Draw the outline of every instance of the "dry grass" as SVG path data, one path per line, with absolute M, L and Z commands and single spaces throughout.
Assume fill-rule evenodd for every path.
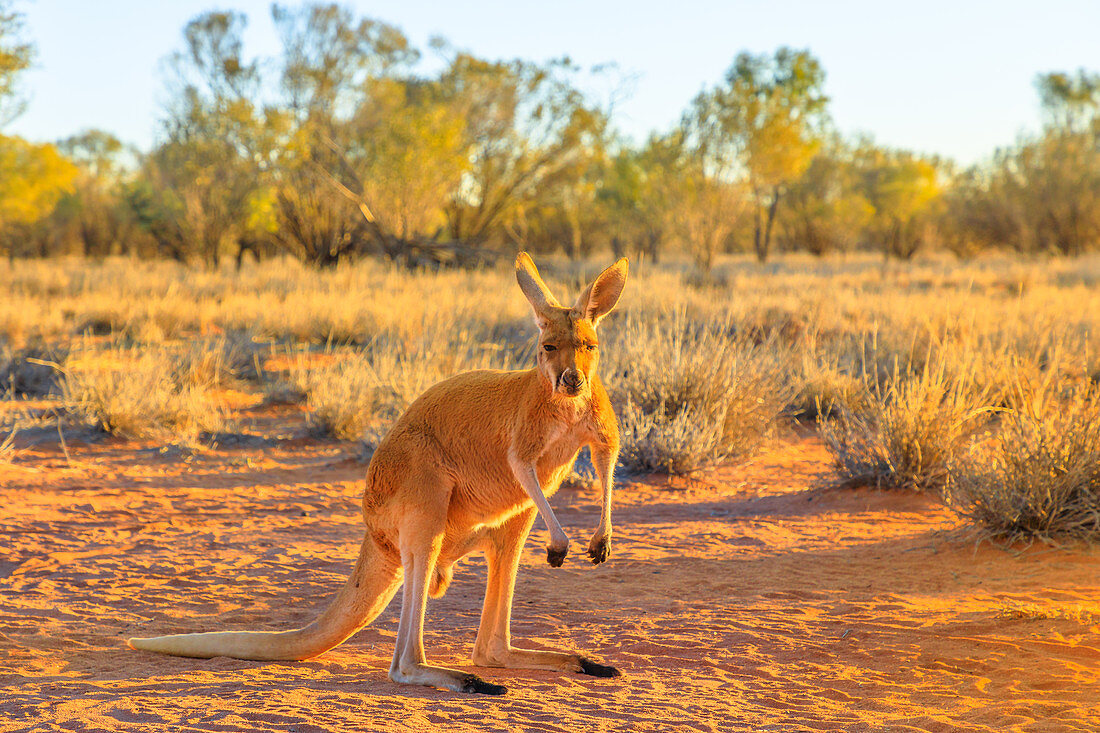
M 622 305 L 601 328 L 602 377 L 612 393 L 623 427 L 623 463 L 635 469 L 686 472 L 753 454 L 789 415 L 819 420 L 845 480 L 931 490 L 982 467 L 961 458 L 991 409 L 1008 409 L 983 447 L 1054 445 L 1034 431 L 1073 412 L 1040 417 L 1025 408 L 1042 380 L 1060 384 L 1100 379 L 1100 258 L 1024 262 L 992 256 L 964 264 L 935 258 L 885 266 L 875 257 L 815 260 L 789 255 L 763 267 L 744 258 L 726 257 L 704 283 L 685 265 L 635 263 Z M 437 380 L 472 367 L 515 368 L 531 364 L 534 329 L 509 267 L 475 272 L 410 272 L 368 261 L 318 273 L 286 259 L 218 271 L 199 271 L 171 263 L 110 259 L 100 264 L 77 260 L 0 262 L 0 377 L 24 396 L 63 392 L 61 409 L 110 431 L 186 443 L 225 425 L 214 394 L 223 387 L 264 392 L 271 402 L 302 402 L 311 421 L 330 436 L 373 442 L 411 401 Z M 983 497 L 1002 491 L 999 505 L 1028 513 L 1034 502 L 1018 466 L 972 479 Z M 553 292 L 567 302 L 602 263 L 539 258 Z M 1056 493 L 1061 485 L 1041 471 L 1027 480 Z M 50 385 L 57 373 L 37 362 L 64 361 L 64 386 Z M 291 364 L 266 370 L 265 363 L 289 354 Z M 1059 398 L 1084 410 L 1083 392 Z M 1036 447 L 1035 466 L 1047 460 Z
M 835 418 L 819 420 L 820 432 L 834 458 L 837 476 L 845 484 L 922 491 L 943 489 L 947 485 L 949 464 L 965 451 L 970 439 L 981 427 L 991 413 L 987 391 L 975 388 L 971 375 L 947 376 L 947 363 L 942 356 L 926 363 L 915 375 L 897 368 L 885 382 L 869 375 L 866 390 L 854 404 L 838 404 L 833 411 L 821 409 L 822 414 L 835 413 Z
M 51 348 L 37 345 L 32 347 L 15 350 L 0 349 L 0 395 L 5 393 L 21 397 L 45 397 L 57 394 L 59 385 L 59 374 L 55 365 L 65 360 L 66 353 L 64 348 Z
M 131 347 L 118 347 L 107 349 L 83 349 L 66 363 L 62 382 L 63 402 L 71 418 L 112 434 L 139 439 L 152 438 L 190 446 L 197 445 L 202 435 L 222 431 L 226 423 L 225 411 L 213 398 L 212 391 L 217 381 L 212 372 L 195 366 L 196 362 L 165 349 L 139 349 Z
M 790 365 L 794 393 L 789 409 L 793 417 L 800 419 L 813 419 L 833 417 L 838 406 L 851 411 L 860 411 L 867 407 L 870 397 L 866 384 L 867 363 L 864 342 L 849 343 L 847 339 L 835 338 L 824 342 L 815 335 L 810 335 L 801 342 Z
M 321 367 L 303 366 L 294 370 L 293 383 L 301 392 L 310 409 L 309 419 L 323 434 L 343 440 L 370 439 L 366 434 L 369 428 L 378 428 L 397 416 L 390 393 L 373 368 L 369 360 L 360 353 Z
M 13 428 L 0 442 L 0 463 L 10 463 L 15 458 L 16 452 L 14 442 L 17 431 Z
M 631 469 L 686 474 L 729 460 L 749 458 L 774 431 L 793 391 L 787 378 L 787 349 L 771 339 L 758 344 L 736 335 L 728 323 L 694 323 L 681 311 L 654 322 L 645 318 L 628 318 L 618 323 L 606 349 L 610 357 L 604 371 L 619 415 L 622 435 L 621 463 Z
M 179 368 L 188 371 L 187 380 L 192 383 L 204 383 L 222 386 L 230 385 L 237 381 L 262 382 L 264 378 L 263 366 L 266 356 L 271 350 L 270 344 L 261 343 L 248 332 L 236 331 L 224 335 L 192 341 L 179 359 Z
M 111 434 L 138 439 L 155 439 L 193 447 L 198 446 L 203 436 L 224 431 L 227 425 L 226 411 L 215 397 L 219 388 L 236 385 L 242 379 L 258 381 L 262 371 L 261 346 L 246 334 L 236 333 L 176 344 L 141 345 L 132 343 L 128 337 L 115 344 L 100 344 L 85 336 L 78 340 L 71 358 L 54 368 L 61 376 L 61 401 L 71 420 L 90 425 Z
M 318 273 L 286 259 L 212 272 L 190 269 L 174 263 L 112 259 L 97 265 L 78 260 L 0 262 L 0 269 L 0 334 L 14 346 L 61 341 L 88 330 L 102 334 L 124 335 L 144 344 L 240 331 L 283 342 L 369 345 L 383 339 L 410 341 L 455 324 L 506 341 L 529 327 L 526 302 L 517 296 L 509 266 L 481 272 L 412 273 L 370 261 Z M 689 287 L 690 271 L 673 263 L 659 267 L 634 266 L 623 307 L 654 318 L 680 307 L 698 322 L 730 320 L 746 335 L 776 334 L 789 341 L 814 332 L 823 345 L 849 337 L 865 339 L 873 332 L 905 344 L 917 332 L 972 338 L 993 333 L 1028 338 L 1049 326 L 1060 332 L 1089 332 L 1100 309 L 1100 258 L 1031 263 L 993 257 L 964 265 L 948 260 L 927 260 L 886 268 L 873 256 L 827 261 L 793 255 L 765 266 L 734 257 L 717 263 L 715 272 L 724 287 Z M 581 267 L 539 257 L 551 288 L 563 298 L 575 296 L 579 279 L 594 272 L 602 262 Z
M 1017 386 L 1018 404 L 1002 416 L 998 432 L 952 463 L 949 499 L 954 509 L 993 535 L 1007 539 L 1071 539 L 1100 540 L 1100 387 L 1089 382 L 1061 383 L 1052 379 L 1041 383 L 1022 383 Z
M 1074 622 L 1086 627 L 1095 627 L 1100 626 L 1100 616 L 1094 604 L 1081 604 L 1061 603 L 1056 605 L 1048 604 L 1030 603 L 1012 600 L 1003 602 L 997 610 L 997 616 L 1001 618 L 1025 620 L 1031 621 L 1060 620 Z
M 472 334 L 459 330 L 442 330 L 411 343 L 375 344 L 366 349 L 327 349 L 321 352 L 299 351 L 292 355 L 293 362 L 288 381 L 278 385 L 272 394 L 286 400 L 300 393 L 309 410 L 309 419 L 323 434 L 343 440 L 362 440 L 369 445 L 377 444 L 394 420 L 428 387 L 454 374 L 480 368 L 508 369 L 520 367 L 510 350 L 495 343 L 479 343 Z M 529 345 L 518 350 L 530 351 Z

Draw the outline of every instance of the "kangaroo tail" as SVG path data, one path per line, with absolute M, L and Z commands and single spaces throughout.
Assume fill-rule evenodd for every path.
M 282 632 L 215 632 L 172 635 L 148 638 L 131 638 L 127 642 L 131 648 L 178 656 L 202 658 L 221 656 L 253 660 L 300 660 L 318 655 L 340 644 L 363 626 L 374 620 L 386 607 L 401 583 L 400 566 L 381 552 L 369 535 L 364 540 L 358 561 L 351 576 L 326 609 L 314 622 L 300 629 Z

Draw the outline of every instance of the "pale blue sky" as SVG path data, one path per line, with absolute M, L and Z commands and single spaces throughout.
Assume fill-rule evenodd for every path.
M 565 54 L 584 65 L 613 61 L 636 78 L 631 96 L 618 107 L 618 127 L 637 138 L 675 123 L 688 101 L 702 88 L 718 81 L 738 51 L 766 52 L 783 45 L 809 49 L 824 63 L 833 118 L 841 132 L 870 132 L 883 144 L 948 155 L 964 163 L 975 161 L 1039 124 L 1033 77 L 1042 70 L 1100 69 L 1100 0 L 871 2 L 859 0 L 697 2 L 693 0 L 616 2 L 562 0 L 539 2 L 405 0 L 401 2 L 350 2 L 361 13 L 396 24 L 424 51 L 431 35 L 444 35 L 456 46 L 487 57 L 543 60 Z M 161 97 L 160 59 L 181 45 L 181 29 L 188 19 L 211 8 L 235 8 L 248 14 L 250 51 L 259 55 L 273 55 L 278 47 L 266 2 L 190 0 L 16 0 L 39 51 L 36 67 L 25 76 L 25 88 L 32 95 L 27 113 L 5 131 L 46 142 L 92 126 L 107 129 L 127 141 L 147 148 L 156 133 Z

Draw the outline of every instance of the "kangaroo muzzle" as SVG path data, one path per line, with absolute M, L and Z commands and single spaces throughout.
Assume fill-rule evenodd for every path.
M 560 387 L 573 394 L 577 393 L 583 385 L 584 379 L 580 372 L 575 369 L 566 369 L 560 376 L 558 381 Z

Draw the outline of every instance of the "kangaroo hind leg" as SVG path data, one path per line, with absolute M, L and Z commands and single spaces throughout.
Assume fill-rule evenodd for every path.
M 402 558 L 405 580 L 402 591 L 402 608 L 394 654 L 390 669 L 390 678 L 396 682 L 433 686 L 460 692 L 500 695 L 506 692 L 506 687 L 486 682 L 474 674 L 427 664 L 423 641 L 423 628 L 428 590 L 439 554 L 442 537 L 441 533 L 430 541 L 403 543 Z
M 617 677 L 622 674 L 614 667 L 597 663 L 584 656 L 567 652 L 522 649 L 512 646 L 510 636 L 510 620 L 516 576 L 524 543 L 536 515 L 535 509 L 531 509 L 514 517 L 489 533 L 486 549 L 488 576 L 485 600 L 473 653 L 473 662 L 480 666 L 567 671 L 599 677 Z

